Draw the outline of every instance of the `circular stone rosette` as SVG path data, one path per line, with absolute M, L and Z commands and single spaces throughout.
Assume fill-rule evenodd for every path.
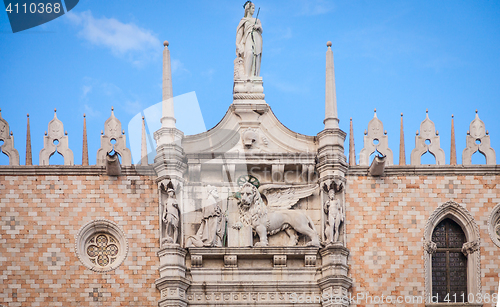
M 488 230 L 490 237 L 494 244 L 498 247 L 500 247 L 500 204 L 497 204 L 493 209 L 489 217 L 488 222 Z
M 115 269 L 125 260 L 128 250 L 128 243 L 124 233 L 115 222 L 104 219 L 97 219 L 85 224 L 79 231 L 75 238 L 75 251 L 80 261 L 89 269 L 96 272 L 107 272 Z

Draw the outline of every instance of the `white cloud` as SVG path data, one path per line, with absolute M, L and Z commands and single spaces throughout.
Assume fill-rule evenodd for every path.
M 181 61 L 177 59 L 172 59 L 171 62 L 171 68 L 172 74 L 177 73 L 189 73 L 189 72 Z
M 116 56 L 125 58 L 136 65 L 143 65 L 149 58 L 159 56 L 162 50 L 162 45 L 160 41 L 151 31 L 139 27 L 133 23 L 123 23 L 117 19 L 104 17 L 95 19 L 90 10 L 80 13 L 68 12 L 67 15 L 70 22 L 80 28 L 79 35 L 93 45 L 100 46 L 107 48 Z
M 209 79 L 210 80 L 212 80 L 214 75 L 216 71 L 215 69 L 211 68 L 205 71 L 201 72 L 201 75 Z
M 92 86 L 88 85 L 83 85 L 82 87 L 82 91 L 83 93 L 82 98 L 85 98 L 89 92 L 90 93 L 92 90 Z
M 138 100 L 132 101 L 129 100 L 125 102 L 125 111 L 130 114 L 135 114 L 141 112 L 143 109 L 142 103 Z
M 101 115 L 101 113 L 93 108 L 88 104 L 86 103 L 84 106 L 84 113 L 85 113 L 87 117 L 100 117 Z
M 334 8 L 334 4 L 327 0 L 309 0 L 305 1 L 300 1 L 301 8 L 302 9 L 298 10 L 300 16 L 301 15 L 311 16 L 325 14 L 333 10 Z M 299 2 L 294 2 L 297 3 Z

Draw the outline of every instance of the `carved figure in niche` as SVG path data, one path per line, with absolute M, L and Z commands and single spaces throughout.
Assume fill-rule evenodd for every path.
M 332 182 L 330 185 L 324 184 L 323 189 L 328 195 L 328 200 L 324 204 L 323 208 L 325 213 L 327 216 L 325 230 L 326 243 L 334 243 L 339 242 L 340 225 L 344 222 L 345 216 L 344 209 L 341 201 L 335 198 L 336 193 L 341 192 L 343 187 L 342 183 L 338 186 L 336 182 Z
M 240 223 L 239 227 L 250 226 L 257 234 L 260 240 L 254 246 L 268 246 L 268 235 L 273 235 L 281 231 L 285 231 L 292 241 L 295 246 L 298 240 L 297 232 L 307 236 L 312 240 L 306 244 L 309 246 L 320 246 L 319 238 L 312 220 L 302 212 L 297 210 L 289 210 L 301 199 L 310 196 L 318 185 L 297 187 L 289 186 L 267 185 L 262 189 L 267 192 L 265 196 L 267 200 L 267 205 L 266 205 L 261 194 L 255 185 L 247 182 L 241 186 L 238 205 L 240 218 Z
M 215 187 L 209 185 L 207 188 L 208 194 L 207 201 L 207 205 L 203 207 L 203 218 L 200 226 L 195 236 L 189 237 L 186 244 L 186 247 L 223 247 L 223 240 L 225 232 L 226 219 L 221 206 L 222 202 Z
M 250 79 L 253 77 L 259 76 L 262 52 L 262 26 L 260 20 L 257 18 L 252 18 L 255 11 L 255 6 L 251 1 L 247 1 L 243 6 L 245 10 L 244 16 L 241 20 L 237 28 L 236 43 L 236 52 L 237 58 L 235 61 L 235 77 Z M 241 71 L 241 64 L 243 64 L 244 71 L 244 76 L 236 72 Z
M 164 230 L 164 235 L 163 239 L 162 244 L 178 244 L 179 224 L 179 207 L 174 188 L 172 182 L 169 182 L 167 185 L 166 192 L 163 183 L 161 186 L 162 194 L 166 194 L 166 199 L 163 207 L 162 218 Z

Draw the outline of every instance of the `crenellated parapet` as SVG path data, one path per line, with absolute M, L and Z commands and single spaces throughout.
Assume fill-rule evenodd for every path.
M 8 122 L 2 118 L 0 109 L 0 141 L 3 141 L 3 144 L 0 145 L 0 151 L 6 154 L 9 158 L 9 165 L 19 165 L 19 156 L 18 152 L 14 147 L 14 137 L 12 132 L 10 131 Z
M 387 131 L 383 129 L 383 124 L 377 117 L 375 108 L 373 119 L 369 122 L 367 131 L 365 129 L 364 143 L 364 147 L 360 153 L 360 165 L 368 166 L 370 161 L 369 162 L 370 155 L 376 152 L 382 155 L 387 157 L 386 163 L 387 167 L 393 164 L 393 154 L 391 150 L 388 145 L 388 140 Z
M 426 110 L 426 118 L 422 122 L 420 126 L 420 133 L 417 131 L 415 139 L 415 147 L 411 153 L 411 165 L 419 165 L 421 161 L 421 156 L 427 152 L 430 152 L 436 159 L 436 165 L 445 165 L 445 155 L 444 150 L 440 148 L 440 141 L 439 132 L 435 128 L 434 122 L 430 120 L 428 114 L 428 110 Z
M 496 157 L 494 149 L 490 146 L 490 137 L 488 132 L 485 128 L 484 122 L 479 118 L 477 110 L 476 111 L 475 119 L 471 122 L 469 130 L 467 133 L 466 142 L 466 147 L 462 154 L 462 165 L 471 165 L 471 159 L 473 154 L 478 151 L 485 156 L 487 165 L 496 165 Z
M 69 149 L 68 138 L 68 133 L 64 129 L 63 123 L 58 119 L 56 114 L 56 110 L 54 110 L 54 118 L 49 122 L 48 127 L 48 131 L 45 132 L 44 141 L 44 148 L 40 151 L 39 158 L 39 165 L 49 165 L 49 158 L 57 152 L 63 156 L 64 160 L 64 165 L 74 165 L 73 152 Z
M 97 156 L 96 163 L 98 166 L 102 166 L 106 165 L 106 160 L 108 155 L 114 151 L 120 155 L 122 159 L 121 165 L 126 166 L 131 166 L 131 155 L 130 151 L 126 146 L 126 141 L 125 132 L 122 128 L 121 123 L 114 115 L 114 107 L 111 110 L 111 115 L 106 121 L 104 125 L 104 130 L 101 136 L 101 148 L 97 152 Z

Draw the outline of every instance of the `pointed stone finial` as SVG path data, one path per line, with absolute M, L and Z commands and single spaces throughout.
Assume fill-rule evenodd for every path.
M 32 153 L 31 140 L 30 129 L 29 114 L 27 114 L 27 126 L 26 145 L 26 154 L 25 165 L 32 165 Z
M 349 148 L 349 165 L 351 166 L 355 166 L 356 164 L 355 149 L 354 138 L 353 127 L 352 116 L 350 119 L 350 129 Z
M 454 120 L 454 116 L 452 113 L 451 126 L 451 139 L 450 158 L 450 165 L 457 165 L 456 145 L 455 140 L 455 135 Z
M 333 52 L 331 49 L 331 42 L 327 43 L 328 48 L 326 54 L 326 71 L 325 94 L 325 118 L 324 122 L 325 126 L 325 129 L 334 129 L 339 128 L 339 122 L 337 110 L 336 86 L 335 82 L 334 61 Z
M 146 117 L 142 116 L 142 129 L 141 148 L 141 165 L 148 165 L 147 145 L 146 133 L 145 122 L 145 118 Z
M 405 148 L 404 137 L 403 118 L 403 113 L 401 113 L 400 133 L 400 139 L 399 158 L 399 165 L 406 165 Z
M 89 165 L 88 152 L 87 135 L 86 120 L 86 116 L 87 115 L 83 114 L 83 137 L 82 156 L 82 164 L 83 166 L 87 166 Z
M 165 47 L 163 51 L 163 71 L 162 98 L 162 117 L 161 119 L 162 127 L 169 128 L 175 128 L 175 121 L 173 98 L 172 80 L 171 67 L 170 52 L 168 48 L 169 44 L 167 40 L 163 43 Z

